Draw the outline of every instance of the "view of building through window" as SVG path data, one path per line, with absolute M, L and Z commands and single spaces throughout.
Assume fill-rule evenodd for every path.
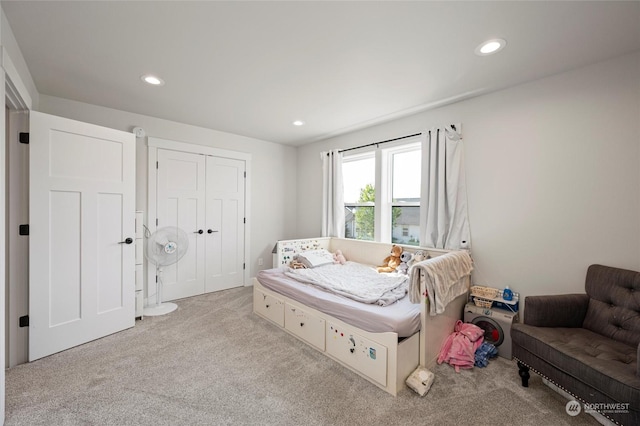
M 345 237 L 364 240 L 374 240 L 375 219 L 375 192 L 374 188 L 375 182 L 375 156 L 371 153 L 364 156 L 355 156 L 343 162 L 344 199 L 345 203 Z
M 391 241 L 395 243 L 413 245 L 419 245 L 420 225 L 421 158 L 419 146 L 414 146 L 391 154 L 392 177 L 391 181 L 392 235 Z
M 421 165 L 420 144 L 413 144 L 387 149 L 380 154 L 385 159 L 379 163 L 386 169 L 377 172 L 388 177 L 387 181 L 382 180 L 383 188 L 375 189 L 376 171 L 375 152 L 344 157 L 343 165 L 344 196 L 345 208 L 345 237 L 366 240 L 387 241 L 411 245 L 419 245 L 420 217 L 420 197 Z M 379 208 L 388 210 L 382 216 L 389 219 L 388 223 L 376 224 L 376 203 L 380 204 Z M 376 236 L 376 225 L 387 237 Z

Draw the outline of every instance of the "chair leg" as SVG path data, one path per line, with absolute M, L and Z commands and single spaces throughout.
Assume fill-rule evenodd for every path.
M 529 367 L 522 363 L 518 361 L 517 363 L 519 370 L 519 375 L 521 378 L 523 387 L 528 387 L 528 381 L 530 377 L 529 368 Z

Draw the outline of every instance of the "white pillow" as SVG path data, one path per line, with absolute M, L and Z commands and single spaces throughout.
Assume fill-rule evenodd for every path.
M 313 268 L 330 264 L 334 264 L 333 255 L 325 249 L 321 249 L 319 250 L 312 250 L 299 253 L 297 257 L 297 260 L 302 263 L 308 268 Z

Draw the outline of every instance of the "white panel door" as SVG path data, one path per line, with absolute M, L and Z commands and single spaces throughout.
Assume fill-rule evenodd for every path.
M 207 230 L 206 239 L 206 293 L 240 286 L 244 285 L 244 235 L 245 227 L 244 223 L 245 211 L 244 205 L 245 195 L 245 161 L 239 160 L 207 156 L 207 182 L 206 215 Z
M 29 361 L 34 360 L 133 326 L 135 322 L 134 304 L 135 292 L 135 247 L 134 242 L 135 200 L 135 138 L 133 134 L 35 112 L 30 113 L 30 171 L 29 318 Z
M 157 228 L 168 226 L 176 226 L 185 231 L 189 239 L 189 247 L 185 256 L 176 264 L 164 267 L 162 272 L 163 294 L 163 301 L 188 297 L 204 293 L 205 271 L 204 259 L 205 245 L 205 215 L 206 163 L 204 155 L 169 150 L 158 149 L 157 190 Z

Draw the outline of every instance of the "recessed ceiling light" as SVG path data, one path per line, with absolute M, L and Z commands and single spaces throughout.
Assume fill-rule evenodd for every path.
M 305 122 L 300 120 L 295 120 L 297 121 L 293 121 L 292 124 L 296 126 L 302 126 L 306 123 Z
M 486 41 L 479 45 L 475 50 L 475 54 L 480 56 L 484 56 L 496 53 L 501 50 L 506 46 L 506 41 L 503 39 L 493 39 Z
M 143 81 L 151 85 L 160 86 L 164 85 L 165 83 L 162 79 L 154 75 L 148 74 L 141 76 L 142 81 Z

